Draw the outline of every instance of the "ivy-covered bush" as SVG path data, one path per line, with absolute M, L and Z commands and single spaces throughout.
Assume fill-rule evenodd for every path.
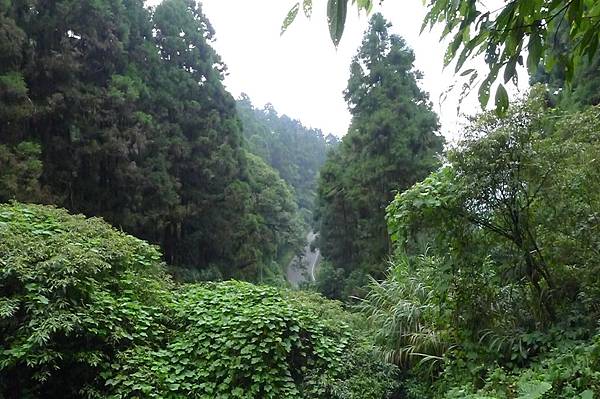
M 321 295 L 305 291 L 285 291 L 286 301 L 301 307 L 317 315 L 320 320 L 341 321 L 350 327 L 351 334 L 349 347 L 343 355 L 343 361 L 334 368 L 330 368 L 324 372 L 320 370 L 310 370 L 305 381 L 304 396 L 308 398 L 349 399 L 367 399 L 404 398 L 405 383 L 400 381 L 400 375 L 398 367 L 384 360 L 375 349 L 372 330 L 368 328 L 368 322 L 361 313 L 345 311 L 341 302 L 327 299 Z
M 149 244 L 118 231 L 99 219 L 68 215 L 66 211 L 50 207 L 14 203 L 0 205 L 0 398 L 379 398 L 388 397 L 395 388 L 396 368 L 373 359 L 364 335 L 354 334 L 360 320 L 343 310 L 339 304 L 312 294 L 294 294 L 284 290 L 234 281 L 215 283 L 177 285 L 165 274 L 159 251 Z
M 267 398 L 293 398 L 302 396 L 305 375 L 309 371 L 322 373 L 339 367 L 348 344 L 350 332 L 344 324 L 318 318 L 316 314 L 286 301 L 279 291 L 275 288 L 234 281 L 184 286 L 176 295 L 174 320 L 178 330 L 166 346 L 155 351 L 142 347 L 134 348 L 121 356 L 107 382 L 117 397 L 139 396 L 144 397 Z

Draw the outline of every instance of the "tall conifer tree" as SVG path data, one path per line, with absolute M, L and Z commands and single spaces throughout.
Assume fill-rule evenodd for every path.
M 17 0 L 0 2 L 0 199 L 51 203 L 91 216 L 100 216 L 128 232 L 161 245 L 167 262 L 175 265 L 216 269 L 221 276 L 253 279 L 264 264 L 271 266 L 283 243 L 295 250 L 301 246 L 301 232 L 291 193 L 271 169 L 248 158 L 242 147 L 241 129 L 234 100 L 221 83 L 225 66 L 211 45 L 215 33 L 198 2 L 191 0 L 165 0 L 154 9 L 146 9 L 142 0 Z M 260 234 L 249 257 L 247 237 L 256 235 L 257 230 Z M 258 230 L 252 221 L 261 222 Z
M 380 265 L 389 252 L 389 241 L 385 219 L 385 208 L 393 198 L 394 192 L 404 190 L 427 175 L 438 163 L 436 154 L 442 150 L 443 140 L 438 133 L 438 121 L 427 95 L 417 86 L 422 74 L 414 70 L 414 55 L 401 37 L 389 33 L 390 24 L 379 14 L 374 14 L 360 48 L 351 65 L 351 75 L 345 97 L 352 115 L 352 123 L 337 152 L 330 156 L 321 174 L 319 198 L 320 243 L 324 256 L 332 261 L 335 266 L 351 272 L 359 267 L 362 271 L 354 274 L 360 280 L 364 273 L 379 274 L 384 268 Z

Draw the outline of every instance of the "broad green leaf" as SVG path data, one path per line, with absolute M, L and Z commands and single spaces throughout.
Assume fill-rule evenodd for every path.
M 534 74 L 538 67 L 543 50 L 541 39 L 537 34 L 535 34 L 529 37 L 528 50 L 527 66 L 529 74 L 532 75 Z
M 505 67 L 504 74 L 504 83 L 507 83 L 516 76 L 516 67 L 517 59 L 516 57 L 512 57 L 508 62 Z
M 343 34 L 347 13 L 348 0 L 328 0 L 327 10 L 327 14 L 330 36 L 332 41 L 336 47 L 338 46 L 340 41 Z
M 482 83 L 479 89 L 478 93 L 478 97 L 481 107 L 484 108 L 487 106 L 489 100 L 490 94 L 491 82 L 490 80 L 486 78 Z
M 525 383 L 520 384 L 519 389 L 520 396 L 516 399 L 540 399 L 544 394 L 552 389 L 552 385 L 550 383 L 543 381 L 530 381 Z
M 468 45 L 463 48 L 463 49 L 457 61 L 455 69 L 455 73 L 458 73 L 463 66 L 465 62 L 470 55 L 472 51 L 472 49 Z

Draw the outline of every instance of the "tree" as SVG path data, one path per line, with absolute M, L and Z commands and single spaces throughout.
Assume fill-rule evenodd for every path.
M 600 247 L 597 232 L 600 195 L 598 159 L 600 147 L 600 110 L 597 106 L 574 112 L 550 108 L 545 87 L 535 87 L 527 99 L 515 102 L 504 115 L 487 112 L 472 120 L 462 141 L 449 151 L 445 165 L 422 181 L 397 196 L 388 208 L 387 218 L 395 249 L 390 272 L 383 282 L 372 282 L 362 306 L 373 325 L 381 350 L 392 355 L 420 361 L 410 365 L 411 372 L 428 381 L 435 389 L 418 397 L 523 397 L 527 391 L 553 398 L 576 396 L 591 397 L 598 391 L 597 355 L 588 356 L 590 350 L 597 350 L 598 284 L 598 256 Z M 564 361 L 564 353 L 577 354 L 578 359 L 569 359 L 568 364 L 583 365 L 569 368 Z M 430 367 L 436 364 L 445 370 L 432 376 Z M 570 370 L 560 376 L 553 373 L 555 369 Z
M 235 276 L 254 281 L 278 283 L 283 284 L 282 269 L 288 265 L 281 265 L 276 262 L 280 259 L 284 259 L 287 252 L 300 253 L 305 243 L 304 239 L 306 227 L 299 212 L 292 190 L 288 184 L 279 177 L 278 173 L 266 164 L 261 158 L 248 153 L 246 154 L 249 179 L 246 197 L 242 192 L 235 194 L 241 196 L 241 202 L 239 197 L 234 200 L 243 203 L 244 209 L 239 223 L 233 227 L 235 231 L 233 237 L 232 244 L 239 247 L 234 252 L 239 270 Z
M 448 65 L 455 60 L 455 70 L 467 79 L 468 88 L 478 82 L 479 101 L 484 108 L 489 100 L 492 85 L 500 79 L 495 95 L 496 107 L 503 112 L 508 107 L 508 97 L 504 84 L 517 79 L 516 65 L 526 65 L 531 75 L 541 62 L 547 70 L 559 68 L 564 74 L 566 84 L 573 82 L 574 75 L 586 58 L 592 59 L 597 52 L 600 41 L 600 3 L 594 0 L 516 0 L 507 2 L 497 10 L 489 10 L 484 3 L 469 0 L 431 0 L 426 4 L 429 10 L 425 18 L 422 30 L 428 26 L 443 25 L 442 39 L 453 34 L 443 62 Z M 328 0 L 328 21 L 332 42 L 337 45 L 342 37 L 349 0 Z M 576 44 L 572 52 L 558 57 L 552 52 L 553 32 L 563 24 L 567 24 L 569 41 Z M 484 53 L 488 71 L 487 76 L 480 79 L 478 70 L 464 68 L 466 60 Z M 285 31 L 298 14 L 299 3 L 295 3 L 283 24 Z M 351 2 L 360 10 L 370 11 L 373 6 L 372 0 L 359 0 Z M 304 1 L 305 14 L 309 16 L 312 9 L 312 0 Z
M 393 236 L 403 250 L 411 253 L 420 252 L 413 243 L 425 237 L 433 254 L 445 257 L 451 279 L 460 279 L 471 273 L 483 273 L 484 265 L 493 267 L 488 281 L 500 280 L 496 284 L 523 290 L 522 299 L 530 310 L 519 323 L 530 323 L 532 319 L 543 325 L 556 320 L 557 307 L 564 308 L 565 304 L 575 300 L 577 293 L 586 291 L 588 273 L 596 269 L 596 262 L 587 257 L 597 252 L 587 224 L 596 219 L 594 208 L 598 202 L 597 169 L 592 165 L 598 150 L 598 110 L 594 108 L 572 116 L 548 113 L 542 89 L 538 88 L 527 101 L 521 102 L 502 117 L 489 112 L 473 122 L 460 146 L 448 153 L 449 164 L 398 196 L 388 208 L 388 219 Z M 589 179 L 589 186 L 581 186 L 582 179 Z M 471 326 L 479 329 L 483 323 L 479 322 Z M 506 322 L 506 316 L 500 316 L 501 322 Z
M 442 149 L 443 139 L 437 135 L 438 122 L 426 94 L 421 91 L 417 84 L 420 74 L 413 70 L 414 55 L 400 37 L 388 33 L 389 24 L 380 13 L 372 17 L 361 47 L 351 63 L 351 74 L 345 96 L 353 118 L 349 131 L 335 152 L 330 155 L 321 173 L 319 187 L 318 214 L 321 250 L 324 256 L 333 262 L 334 268 L 343 268 L 349 273 L 358 268 L 379 275 L 383 272 L 381 265 L 390 251 L 389 240 L 385 219 L 385 208 L 392 199 L 395 191 L 405 189 L 428 174 L 437 164 L 436 154 Z M 354 276 L 359 282 L 366 279 Z
M 235 101 L 222 84 L 225 66 L 211 45 L 215 33 L 199 4 L 192 0 L 165 0 L 154 9 L 146 9 L 142 0 L 31 1 L 0 1 L 0 199 L 52 203 L 92 216 L 100 216 L 129 232 L 162 246 L 164 257 L 169 264 L 202 270 L 217 269 L 222 277 L 241 276 L 252 280 L 257 274 L 239 272 L 247 262 L 243 227 L 250 217 L 278 219 L 278 224 L 268 227 L 272 236 L 279 237 L 296 230 L 296 210 L 291 207 L 289 193 L 271 170 L 269 175 L 276 187 L 268 207 L 256 207 L 251 198 L 265 192 L 264 168 L 246 158 Z M 256 241 L 259 258 L 274 256 L 282 242 Z

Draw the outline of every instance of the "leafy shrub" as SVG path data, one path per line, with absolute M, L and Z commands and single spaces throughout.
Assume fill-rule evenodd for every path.
M 50 207 L 13 203 L 0 205 L 0 397 L 13 398 L 108 398 L 171 398 L 192 397 L 215 398 L 373 398 L 388 397 L 395 388 L 396 369 L 374 359 L 365 336 L 352 334 L 351 326 L 358 326 L 361 320 L 344 311 L 338 303 L 326 300 L 315 294 L 297 294 L 275 288 L 234 281 L 215 283 L 175 285 L 165 273 L 159 251 L 154 247 L 114 229 L 100 219 L 69 215 L 66 211 Z
M 0 392 L 9 397 L 65 397 L 80 396 L 80 390 L 93 381 L 103 364 L 107 364 L 118 351 L 149 341 L 161 341 L 166 334 L 159 321 L 167 316 L 166 305 L 170 300 L 169 279 L 163 274 L 159 251 L 146 243 L 115 230 L 100 220 L 68 215 L 65 211 L 50 207 L 14 204 L 0 205 Z
M 367 296 L 360 302 L 359 307 L 367 317 L 373 328 L 373 335 L 380 353 L 385 360 L 406 368 L 412 365 L 427 363 L 432 367 L 441 360 L 448 346 L 447 337 L 445 337 L 444 324 L 445 320 L 440 311 L 440 304 L 435 291 L 423 275 L 434 275 L 434 268 L 428 262 L 438 267 L 436 261 L 423 256 L 416 259 L 418 266 L 412 265 L 408 257 L 399 255 L 391 264 L 386 279 L 380 282 L 372 279 Z M 421 267 L 425 272 L 420 271 Z
M 389 363 L 380 361 L 374 352 L 373 347 L 366 342 L 359 342 L 348 353 L 344 358 L 344 363 L 334 370 L 329 370 L 325 373 L 309 372 L 308 394 L 304 397 L 311 398 L 344 399 L 377 399 L 398 397 L 400 390 L 399 372 L 397 367 Z
M 302 291 L 285 291 L 286 300 L 291 303 L 315 314 L 320 320 L 337 321 L 349 326 L 352 334 L 349 340 L 349 346 L 343 357 L 343 361 L 334 368 L 330 368 L 324 372 L 316 370 L 309 371 L 305 384 L 305 397 L 311 398 L 320 397 L 331 399 L 378 399 L 395 397 L 400 392 L 399 373 L 398 368 L 390 363 L 381 360 L 376 354 L 371 332 L 364 317 L 360 314 L 346 311 L 341 302 L 329 300 L 318 294 Z
M 107 375 L 117 397 L 141 396 L 146 397 L 274 398 L 289 397 L 300 397 L 305 374 L 309 371 L 320 373 L 339 367 L 349 339 L 349 331 L 343 323 L 334 323 L 330 320 L 320 320 L 316 314 L 286 301 L 277 289 L 234 281 L 184 286 L 176 295 L 174 320 L 178 330 L 166 347 L 153 352 L 139 346 L 121 356 L 117 366 Z
M 497 366 L 489 370 L 481 386 L 477 389 L 473 382 L 465 382 L 464 378 L 470 374 L 462 367 L 456 368 L 456 363 L 447 369 L 445 377 L 455 388 L 448 389 L 448 385 L 441 384 L 439 391 L 448 391 L 441 397 L 449 398 L 471 398 L 475 399 L 490 398 L 508 398 L 529 399 L 544 398 L 553 399 L 592 398 L 600 396 L 600 335 L 586 340 L 565 340 L 552 343 L 552 349 L 525 367 L 512 369 L 505 367 Z M 457 383 L 462 376 L 463 384 Z

